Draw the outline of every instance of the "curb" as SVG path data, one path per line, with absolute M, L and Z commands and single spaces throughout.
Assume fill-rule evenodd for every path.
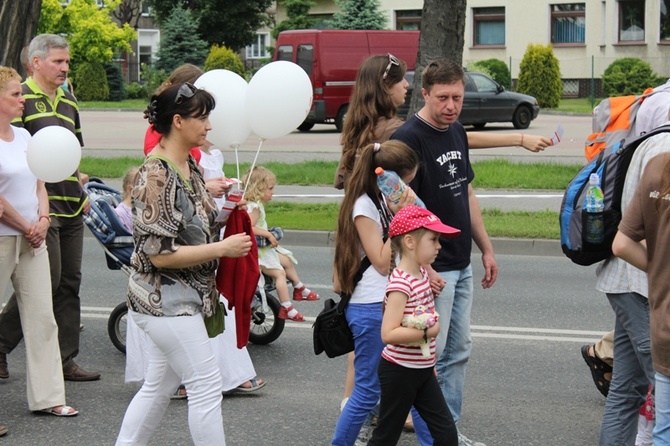
M 564 255 L 559 240 L 529 239 L 497 238 L 491 238 L 495 254 L 504 255 L 547 256 L 555 256 L 560 257 Z M 290 230 L 285 229 L 282 244 L 289 246 L 320 247 L 330 247 L 334 249 L 335 233 L 326 231 Z M 479 249 L 473 243 L 473 253 L 480 253 Z

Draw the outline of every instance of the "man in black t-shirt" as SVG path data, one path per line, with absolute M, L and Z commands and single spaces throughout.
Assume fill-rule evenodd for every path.
M 466 368 L 471 350 L 470 318 L 473 296 L 473 282 L 470 258 L 473 239 L 480 249 L 485 273 L 481 283 L 484 289 L 491 287 L 496 281 L 498 269 L 491 242 L 484 226 L 478 201 L 470 184 L 475 177 L 469 159 L 467 136 L 461 124 L 457 121 L 462 107 L 465 87 L 465 75 L 461 66 L 445 59 L 440 59 L 429 64 L 422 73 L 422 92 L 425 102 L 425 106 L 396 131 L 391 138 L 403 141 L 416 151 L 421 159 L 420 168 L 410 186 L 424 202 L 428 208 L 446 224 L 461 230 L 460 238 L 440 238 L 441 249 L 429 272 L 431 282 L 443 289 L 435 302 L 437 311 L 440 315 L 441 330 L 437 338 L 437 366 L 438 380 L 455 422 L 458 423 L 461 411 Z M 472 442 L 459 432 L 459 446 L 484 446 L 482 442 Z

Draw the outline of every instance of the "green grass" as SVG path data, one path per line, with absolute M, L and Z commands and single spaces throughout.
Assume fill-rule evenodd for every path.
M 91 109 L 95 108 L 100 109 L 139 109 L 143 110 L 147 107 L 148 101 L 147 99 L 125 99 L 127 100 L 117 102 L 111 101 L 82 101 L 78 102 L 81 109 Z
M 573 113 L 586 114 L 590 115 L 594 107 L 598 105 L 602 98 L 595 98 L 593 105 L 591 102 L 591 98 L 576 98 L 572 99 L 561 99 L 558 107 L 552 110 L 559 112 L 566 112 Z
M 483 209 L 482 213 L 485 225 L 490 236 L 495 237 L 547 239 L 556 239 L 560 238 L 557 212 L 549 211 L 534 212 L 518 211 L 504 212 L 498 209 Z M 335 203 L 319 204 L 304 204 L 273 201 L 266 204 L 266 212 L 268 216 L 268 225 L 277 226 L 287 229 L 329 231 L 335 231 L 339 205 Z
M 563 190 L 581 167 L 579 164 L 569 165 L 558 163 L 517 163 L 502 159 L 473 162 L 473 169 L 477 173 L 472 187 L 488 189 L 521 189 L 544 190 Z M 276 174 L 279 184 L 288 185 L 316 185 L 331 186 L 337 162 L 333 161 L 306 161 L 294 164 L 277 162 L 270 162 L 262 164 Z M 79 170 L 93 176 L 104 178 L 121 178 L 129 167 L 142 165 L 143 157 L 102 158 L 84 157 Z M 227 164 L 224 169 L 226 177 L 233 177 L 237 176 L 235 164 Z M 249 167 L 250 163 L 242 163 L 239 168 L 242 175 Z
M 148 99 L 127 99 L 127 100 L 115 102 L 107 101 L 101 101 L 79 102 L 80 108 L 85 109 L 97 108 L 100 109 L 143 109 L 147 107 Z M 565 112 L 586 114 L 590 114 L 594 106 L 598 104 L 602 99 L 596 98 L 593 106 L 590 98 L 576 98 L 574 99 L 561 99 L 558 107 L 552 110 L 560 112 Z

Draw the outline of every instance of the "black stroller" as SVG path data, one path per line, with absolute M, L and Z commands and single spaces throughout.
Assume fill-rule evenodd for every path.
M 123 200 L 120 192 L 96 178 L 91 178 L 84 188 L 89 197 L 91 208 L 90 212 L 84 216 L 84 221 L 89 229 L 101 245 L 105 255 L 108 268 L 114 270 L 122 270 L 128 277 L 131 273 L 130 260 L 133 250 L 133 237 L 121 222 L 113 209 Z M 274 285 L 271 280 L 265 280 L 261 279 L 264 285 L 257 288 L 252 304 L 251 323 L 249 341 L 253 343 L 262 345 L 271 343 L 279 337 L 285 327 L 285 321 L 278 317 L 281 306 L 279 300 L 273 295 Z M 125 301 L 116 306 L 110 315 L 108 322 L 108 334 L 114 346 L 125 354 L 126 344 L 127 306 Z

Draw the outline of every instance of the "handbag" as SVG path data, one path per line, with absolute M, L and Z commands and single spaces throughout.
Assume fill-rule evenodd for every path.
M 207 316 L 203 317 L 206 330 L 209 338 L 213 338 L 224 332 L 225 328 L 225 317 L 227 313 L 225 307 L 221 301 L 217 298 L 217 302 L 215 305 L 213 314 L 211 316 Z
M 324 308 L 317 317 L 313 325 L 313 344 L 314 352 L 317 356 L 324 351 L 329 358 L 340 356 L 353 351 L 355 346 L 353 335 L 346 319 L 345 311 L 352 294 L 341 293 L 341 300 L 337 303 L 332 299 L 327 299 L 324 303 Z M 367 256 L 362 261 L 359 269 L 354 279 L 354 287 L 360 280 L 364 272 L 371 264 Z

